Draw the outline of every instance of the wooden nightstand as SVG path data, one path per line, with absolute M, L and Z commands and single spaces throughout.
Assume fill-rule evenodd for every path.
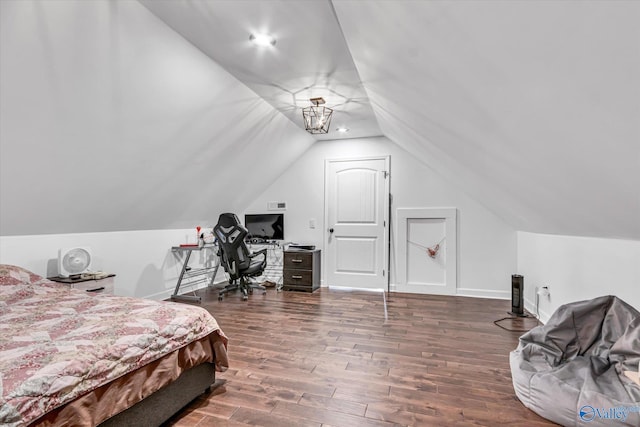
M 283 286 L 283 290 L 294 290 L 312 292 L 320 287 L 320 273 L 321 251 L 318 249 L 314 250 L 288 250 L 284 251 Z
M 114 280 L 115 274 L 108 274 L 105 276 L 98 279 L 88 276 L 82 276 L 79 278 L 62 277 L 58 276 L 50 277 L 48 279 L 56 282 L 68 284 L 73 289 L 85 290 L 87 293 L 94 294 L 104 293 L 105 294 L 114 294 Z

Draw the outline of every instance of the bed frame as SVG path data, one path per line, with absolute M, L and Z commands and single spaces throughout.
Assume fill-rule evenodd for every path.
M 215 380 L 215 365 L 211 363 L 204 363 L 185 371 L 176 381 L 161 389 L 129 408 L 100 424 L 100 427 L 125 427 L 158 426 L 165 422 L 193 400 L 204 393 L 209 392 Z

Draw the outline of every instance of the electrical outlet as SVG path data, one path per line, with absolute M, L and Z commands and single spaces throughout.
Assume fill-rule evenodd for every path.
M 542 287 L 538 289 L 537 293 L 541 296 L 548 297 L 550 296 L 550 292 L 548 286 L 542 286 Z

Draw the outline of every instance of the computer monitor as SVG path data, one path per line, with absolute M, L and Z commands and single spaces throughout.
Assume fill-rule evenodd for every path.
M 247 239 L 252 240 L 262 240 L 266 241 L 271 240 L 284 240 L 284 214 L 280 213 L 278 214 L 245 214 L 245 226 L 248 231 Z

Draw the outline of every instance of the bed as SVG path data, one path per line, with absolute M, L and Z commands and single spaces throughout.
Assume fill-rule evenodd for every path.
M 203 308 L 177 303 L 107 295 L 94 295 L 48 280 L 17 266 L 0 265 L 0 426 L 96 426 L 145 426 L 159 425 L 213 384 L 216 371 L 224 371 L 228 366 L 226 351 L 227 339 L 214 318 Z

